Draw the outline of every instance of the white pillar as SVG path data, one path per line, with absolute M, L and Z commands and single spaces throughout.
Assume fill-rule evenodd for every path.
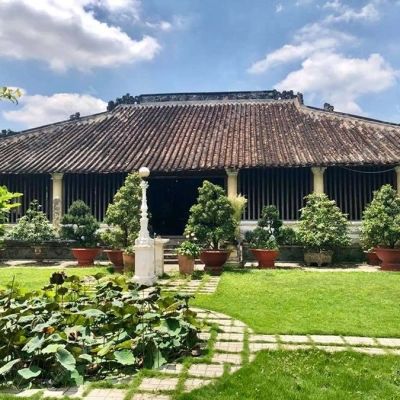
M 146 167 L 141 167 L 138 174 L 142 177 L 142 180 L 140 186 L 142 190 L 142 202 L 141 206 L 140 231 L 138 237 L 135 241 L 135 275 L 132 279 L 132 282 L 150 286 L 156 284 L 155 267 L 155 255 L 154 240 L 150 238 L 149 231 L 148 232 L 147 201 L 146 192 L 149 184 L 143 178 L 145 178 L 151 173 Z
M 62 198 L 63 198 L 62 194 L 63 183 L 62 178 L 63 180 L 63 173 L 54 173 L 50 175 L 53 182 L 52 189 L 53 194 L 52 197 L 52 222 L 54 226 L 58 229 L 60 228 L 60 222 L 62 214 Z
M 155 246 L 155 274 L 157 277 L 161 277 L 164 273 L 164 244 L 168 243 L 171 240 L 169 239 L 155 238 L 154 242 Z
M 317 193 L 322 194 L 324 193 L 324 172 L 326 169 L 326 167 L 312 167 L 311 169 L 313 174 L 314 182 L 314 187 L 313 191 Z
M 232 168 L 228 168 L 227 167 L 226 172 L 228 176 L 227 187 L 227 193 L 228 197 L 231 196 L 236 196 L 238 193 L 238 176 L 239 170 L 237 169 Z
M 400 166 L 396 166 L 395 169 L 397 176 L 397 192 L 400 197 Z

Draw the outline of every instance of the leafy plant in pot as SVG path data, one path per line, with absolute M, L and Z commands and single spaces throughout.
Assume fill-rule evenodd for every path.
M 0 255 L 2 255 L 4 248 L 4 243 L 3 239 L 5 234 L 5 225 L 8 221 L 9 213 L 11 209 L 20 206 L 20 203 L 16 202 L 12 202 L 13 200 L 22 196 L 22 193 L 14 192 L 16 193 L 9 192 L 6 186 L 0 186 Z
M 18 220 L 17 224 L 10 233 L 9 238 L 12 240 L 18 240 L 27 242 L 34 249 L 34 257 L 37 262 L 43 262 L 44 259 L 48 257 L 48 246 L 46 246 L 46 242 L 57 238 L 57 231 L 50 223 L 47 217 L 41 209 L 41 206 L 37 200 L 33 200 L 25 215 Z
M 307 265 L 314 264 L 320 266 L 324 264 L 330 264 L 332 260 L 333 251 L 337 248 L 349 245 L 350 241 L 347 230 L 349 223 L 346 214 L 343 214 L 337 206 L 334 200 L 330 200 L 327 195 L 314 192 L 305 197 L 306 201 L 306 205 L 300 210 L 301 214 L 297 226 L 297 237 L 304 250 L 304 259 Z
M 127 176 L 122 187 L 118 190 L 113 199 L 113 203 L 109 204 L 104 220 L 110 228 L 107 234 L 111 240 L 114 252 L 106 251 L 111 263 L 114 260 L 110 258 L 111 253 L 115 254 L 118 253 L 117 266 L 114 262 L 114 266 L 117 270 L 121 268 L 121 261 L 129 271 L 134 269 L 134 254 L 133 245 L 137 237 L 140 230 L 141 197 L 142 195 L 140 185 L 141 179 L 138 173 L 132 173 Z
M 78 266 L 88 266 L 94 264 L 94 259 L 101 251 L 98 245 L 99 238 L 97 232 L 100 226 L 100 225 L 96 219 L 92 214 L 89 206 L 82 200 L 77 200 L 72 203 L 67 212 L 61 219 L 61 226 L 60 236 L 65 239 L 75 241 L 78 246 L 71 249 L 71 252 L 78 261 Z
M 363 213 L 361 231 L 362 240 L 375 245 L 374 249 L 378 257 L 382 262 L 381 269 L 384 270 L 400 271 L 400 197 L 390 184 L 381 186 L 380 190 L 374 191 L 372 201 L 365 209 Z
M 279 236 L 279 231 L 282 225 L 282 222 L 279 218 L 279 213 L 275 205 L 270 205 L 263 208 L 260 219 L 258 220 L 257 227 L 252 231 L 247 231 L 245 234 L 245 239 L 249 244 L 249 246 L 254 256 L 258 260 L 258 269 L 271 268 L 275 268 L 275 261 L 279 253 L 279 246 L 276 237 Z
M 197 239 L 192 231 L 190 234 L 186 235 L 187 240 L 181 243 L 179 247 L 175 251 L 178 256 L 179 272 L 182 274 L 192 274 L 194 271 L 195 259 L 199 257 L 201 250 L 201 248 L 193 241 L 197 240 Z
M 221 248 L 234 241 L 237 223 L 234 217 L 234 209 L 225 192 L 221 187 L 205 180 L 199 190 L 199 195 L 196 204 L 191 207 L 188 222 L 185 229 L 186 234 L 194 232 L 199 242 L 204 245 L 204 249 L 200 252 L 200 259 L 205 265 L 205 269 L 216 274 L 221 274 L 223 270 L 223 266 L 229 256 L 230 251 Z

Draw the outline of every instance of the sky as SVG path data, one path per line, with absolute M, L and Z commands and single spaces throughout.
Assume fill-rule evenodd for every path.
M 68 119 L 70 115 L 79 112 L 83 116 L 105 111 L 107 102 L 128 93 L 134 95 L 155 93 L 272 90 L 293 90 L 304 94 L 304 104 L 322 108 L 325 102 L 332 104 L 335 110 L 400 124 L 400 45 L 399 40 L 400 0 L 132 0 L 0 0 L 0 85 L 21 88 L 22 95 L 17 106 L 6 101 L 0 101 L 0 129 L 21 130 Z

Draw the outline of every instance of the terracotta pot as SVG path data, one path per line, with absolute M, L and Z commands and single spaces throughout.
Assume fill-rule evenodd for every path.
M 275 261 L 279 253 L 279 250 L 254 249 L 251 249 L 251 251 L 258 262 L 258 268 L 260 269 L 275 268 Z
M 221 275 L 223 271 L 223 266 L 228 259 L 231 251 L 225 250 L 203 250 L 200 254 L 200 259 L 205 265 L 204 270 L 209 271 L 216 275 Z
M 381 261 L 378 257 L 375 252 L 365 252 L 368 264 L 371 265 L 375 266 L 380 265 Z
M 102 249 L 100 248 L 71 248 L 71 251 L 74 256 L 77 260 L 78 262 L 77 266 L 90 266 L 94 265 L 94 258 L 100 253 Z
M 182 274 L 192 274 L 194 271 L 195 260 L 193 257 L 189 257 L 184 255 L 178 255 L 179 272 Z
M 130 272 L 134 272 L 135 270 L 135 254 L 133 253 L 127 253 L 123 252 L 123 257 L 124 271 L 125 273 Z
M 319 266 L 325 265 L 329 265 L 332 261 L 332 259 L 333 251 L 322 251 L 318 252 L 310 252 L 304 253 L 304 260 L 307 265 L 316 264 Z
M 107 256 L 109 260 L 113 265 L 114 271 L 119 272 L 123 271 L 124 267 L 123 258 L 123 251 L 121 250 L 103 250 L 103 251 Z
M 375 250 L 376 254 L 381 261 L 382 261 L 380 269 L 382 270 L 389 271 L 400 271 L 400 249 L 377 248 L 373 249 Z

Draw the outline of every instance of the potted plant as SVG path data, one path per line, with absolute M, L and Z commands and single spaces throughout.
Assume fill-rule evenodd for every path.
M 8 216 L 10 209 L 20 206 L 20 203 L 12 202 L 12 200 L 22 196 L 22 193 L 15 193 L 9 192 L 6 186 L 0 186 L 0 255 L 2 255 L 4 248 L 4 243 L 3 238 L 5 234 L 5 223 L 8 222 Z
M 134 272 L 135 270 L 135 253 L 134 246 L 127 246 L 123 251 L 122 256 L 123 258 L 124 272 Z
M 41 210 L 41 206 L 37 200 L 33 200 L 30 205 L 25 215 L 18 220 L 17 224 L 10 233 L 9 238 L 13 240 L 18 240 L 27 242 L 33 247 L 34 253 L 34 257 L 37 262 L 43 262 L 44 259 L 48 257 L 48 247 L 46 247 L 46 242 L 57 238 L 57 231 L 50 223 L 46 215 Z
M 104 231 L 100 233 L 100 241 L 103 248 L 103 251 L 107 256 L 109 260 L 113 265 L 114 272 L 120 272 L 124 270 L 123 251 L 122 249 L 124 241 L 123 240 L 123 233 L 118 229 L 112 229 L 108 228 Z
M 179 247 L 175 251 L 178 256 L 179 272 L 182 274 L 192 274 L 194 271 L 195 259 L 199 257 L 201 250 L 201 248 L 193 241 L 197 240 L 194 233 L 192 232 L 186 236 L 187 240 L 181 243 Z
M 202 187 L 199 188 L 199 195 L 196 204 L 190 208 L 188 222 L 184 232 L 188 233 L 193 232 L 199 241 L 204 247 L 200 254 L 200 259 L 205 265 L 205 270 L 210 271 L 216 274 L 221 274 L 223 270 L 223 266 L 229 257 L 230 251 L 221 248 L 234 241 L 235 233 L 237 227 L 237 223 L 234 217 L 234 210 L 231 203 L 226 195 L 224 190 L 219 186 L 215 185 L 208 181 L 204 181 Z
M 88 266 L 94 264 L 94 258 L 100 253 L 101 249 L 98 245 L 98 237 L 97 230 L 99 229 L 100 225 L 96 219 L 92 214 L 89 206 L 82 200 L 77 200 L 72 203 L 67 212 L 61 219 L 61 226 L 60 236 L 65 239 L 75 241 L 78 246 L 71 249 L 71 252 L 78 261 L 78 266 Z
M 388 184 L 381 187 L 379 191 L 374 191 L 372 201 L 365 209 L 363 213 L 361 231 L 362 239 L 375 245 L 374 249 L 378 257 L 382 262 L 381 269 L 384 270 L 400 271 L 400 197 L 394 189 Z
M 301 214 L 297 226 L 297 236 L 300 243 L 304 249 L 304 259 L 307 265 L 316 263 L 319 266 L 326 264 L 330 264 L 332 260 L 333 251 L 337 248 L 349 245 L 350 241 L 347 230 L 349 223 L 346 215 L 341 212 L 334 201 L 329 199 L 327 195 L 314 192 L 305 197 L 306 201 L 306 205 L 300 210 Z
M 275 205 L 264 206 L 260 219 L 258 220 L 257 227 L 252 231 L 247 231 L 245 234 L 245 239 L 249 244 L 249 246 L 254 256 L 258 260 L 258 269 L 271 268 L 275 268 L 275 261 L 279 253 L 279 246 L 276 238 L 279 236 L 279 232 L 283 222 L 279 218 L 279 213 Z
M 129 271 L 134 269 L 134 254 L 133 245 L 137 237 L 140 230 L 141 195 L 141 189 L 140 187 L 141 179 L 138 173 L 132 173 L 127 176 L 123 185 L 114 196 L 113 202 L 108 206 L 104 221 L 110 228 L 107 234 L 113 245 L 113 250 L 107 250 L 105 251 L 111 262 L 115 261 L 119 264 L 122 260 L 126 260 L 126 267 Z

